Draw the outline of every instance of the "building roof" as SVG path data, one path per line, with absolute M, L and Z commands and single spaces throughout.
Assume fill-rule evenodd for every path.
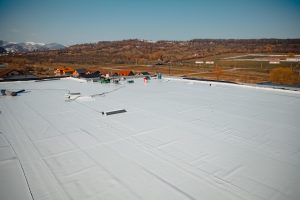
M 4 78 L 3 77 L 7 76 L 7 74 L 12 73 L 10 72 L 16 71 L 20 73 L 21 73 L 21 71 L 17 69 L 11 68 L 7 68 L 9 69 L 4 69 L 0 70 L 0 78 Z
M 119 71 L 118 74 L 121 76 L 131 76 L 135 74 L 130 70 L 121 70 L 123 71 Z
M 75 69 L 76 72 L 80 74 L 86 73 L 86 69 L 82 68 L 78 69 Z
M 70 72 L 74 72 L 74 69 L 70 67 L 62 67 L 55 69 L 55 71 L 59 71 Z
M 122 80 L 119 84 L 100 84 L 72 78 L 65 79 L 39 82 L 12 82 L 0 83 L 0 88 L 14 90 L 25 89 L 26 92 L 14 97 L 0 96 L 0 199 L 81 199 L 173 199 L 250 199 L 298 199 L 300 180 L 300 137 L 299 133 L 300 103 L 300 92 L 268 89 L 221 83 L 198 82 L 189 80 L 169 79 L 153 79 L 145 83 L 140 79 L 135 79 L 134 85 Z M 81 93 L 75 98 L 65 101 L 66 93 Z M 101 114 L 124 109 L 128 112 L 110 115 Z
M 150 75 L 150 73 L 148 72 L 141 72 L 142 75 Z

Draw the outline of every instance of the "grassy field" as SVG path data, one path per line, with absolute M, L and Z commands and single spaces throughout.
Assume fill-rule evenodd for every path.
M 136 73 L 147 71 L 153 74 L 160 73 L 166 76 L 176 76 L 207 79 L 228 81 L 246 83 L 257 83 L 270 81 L 270 72 L 273 68 L 282 67 L 286 67 L 291 69 L 295 72 L 300 72 L 300 63 L 294 62 L 282 62 L 279 64 L 270 64 L 266 61 L 261 61 L 237 60 L 233 59 L 229 60 L 223 58 L 240 55 L 242 54 L 225 54 L 203 59 L 204 60 L 213 60 L 215 64 L 209 65 L 198 65 L 194 63 L 196 59 L 161 65 L 123 65 L 105 64 L 101 65 L 79 64 L 57 63 L 41 63 L 33 65 L 35 69 L 36 74 L 44 76 L 53 75 L 54 69 L 58 67 L 67 66 L 73 67 L 74 69 L 79 68 L 85 68 L 94 71 L 99 71 L 103 73 L 116 72 L 123 70 L 130 70 Z M 218 72 L 214 69 L 219 68 Z
M 175 76 L 206 79 L 219 80 L 230 81 L 242 83 L 257 83 L 270 81 L 269 76 L 270 72 L 273 68 L 280 67 L 288 67 L 294 70 L 299 71 L 300 69 L 300 65 L 296 63 L 292 63 L 284 62 L 280 64 L 269 64 L 268 62 L 248 61 L 234 61 L 220 60 L 216 61 L 214 65 L 196 65 L 193 63 L 188 63 L 173 65 L 145 66 L 147 65 L 86 65 L 64 64 L 52 64 L 51 68 L 53 69 L 57 66 L 70 66 L 74 68 L 86 68 L 93 71 L 97 70 L 103 73 L 112 72 L 116 72 L 124 70 L 130 70 L 136 73 L 142 72 L 146 71 L 153 74 L 160 73 L 166 76 Z M 215 67 L 219 67 L 221 70 L 218 75 L 215 71 Z M 53 75 L 53 71 L 44 71 L 45 74 Z
M 152 73 L 161 73 L 168 76 L 176 76 L 196 78 L 230 81 L 244 83 L 257 83 L 269 81 L 269 74 L 271 69 L 279 66 L 273 66 L 265 64 L 261 67 L 260 63 L 256 64 L 251 64 L 250 66 L 245 63 L 241 62 L 234 66 L 233 66 L 227 62 L 225 64 L 219 63 L 212 65 L 197 66 L 189 65 L 175 66 L 167 65 L 151 67 L 147 66 L 123 66 L 122 68 L 116 67 L 103 67 L 99 66 L 94 68 L 100 71 L 106 71 L 108 70 L 113 72 L 126 69 L 131 70 L 137 73 L 145 71 Z M 214 70 L 217 65 L 222 69 L 219 77 Z

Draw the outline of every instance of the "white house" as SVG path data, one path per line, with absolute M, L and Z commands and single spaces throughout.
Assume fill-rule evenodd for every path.
M 300 62 L 300 58 L 298 57 L 294 57 L 296 58 L 286 58 L 286 61 L 291 62 Z
M 270 60 L 269 63 L 270 64 L 280 64 L 280 60 L 278 59 L 272 59 L 274 60 Z
M 214 64 L 214 61 L 206 61 L 205 64 Z
M 195 64 L 204 64 L 204 61 L 195 61 Z

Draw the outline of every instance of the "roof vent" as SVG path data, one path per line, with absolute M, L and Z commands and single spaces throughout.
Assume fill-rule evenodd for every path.
M 111 115 L 118 114 L 128 112 L 124 109 L 120 109 L 122 110 L 118 110 L 106 112 L 102 112 L 102 115 L 108 115 L 106 116 Z

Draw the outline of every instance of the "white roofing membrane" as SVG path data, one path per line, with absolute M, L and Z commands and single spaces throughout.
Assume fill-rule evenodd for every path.
M 273 199 L 300 199 L 300 172 L 300 93 L 268 89 L 269 90 L 225 84 L 210 83 L 170 79 L 154 80 L 144 83 L 142 79 L 136 79 L 132 85 L 124 81 L 117 85 L 75 81 L 71 79 L 36 82 L 14 82 L 0 83 L 0 88 L 14 90 L 25 89 L 28 93 L 22 93 L 15 97 L 0 95 L 0 199 L 33 199 L 37 200 L 64 199 L 141 199 L 145 200 L 206 199 Z M 69 102 L 65 102 L 65 93 L 70 92 L 81 92 L 81 97 Z M 128 112 L 107 116 L 100 113 L 125 108 Z M 88 95 L 103 94 L 93 97 Z

